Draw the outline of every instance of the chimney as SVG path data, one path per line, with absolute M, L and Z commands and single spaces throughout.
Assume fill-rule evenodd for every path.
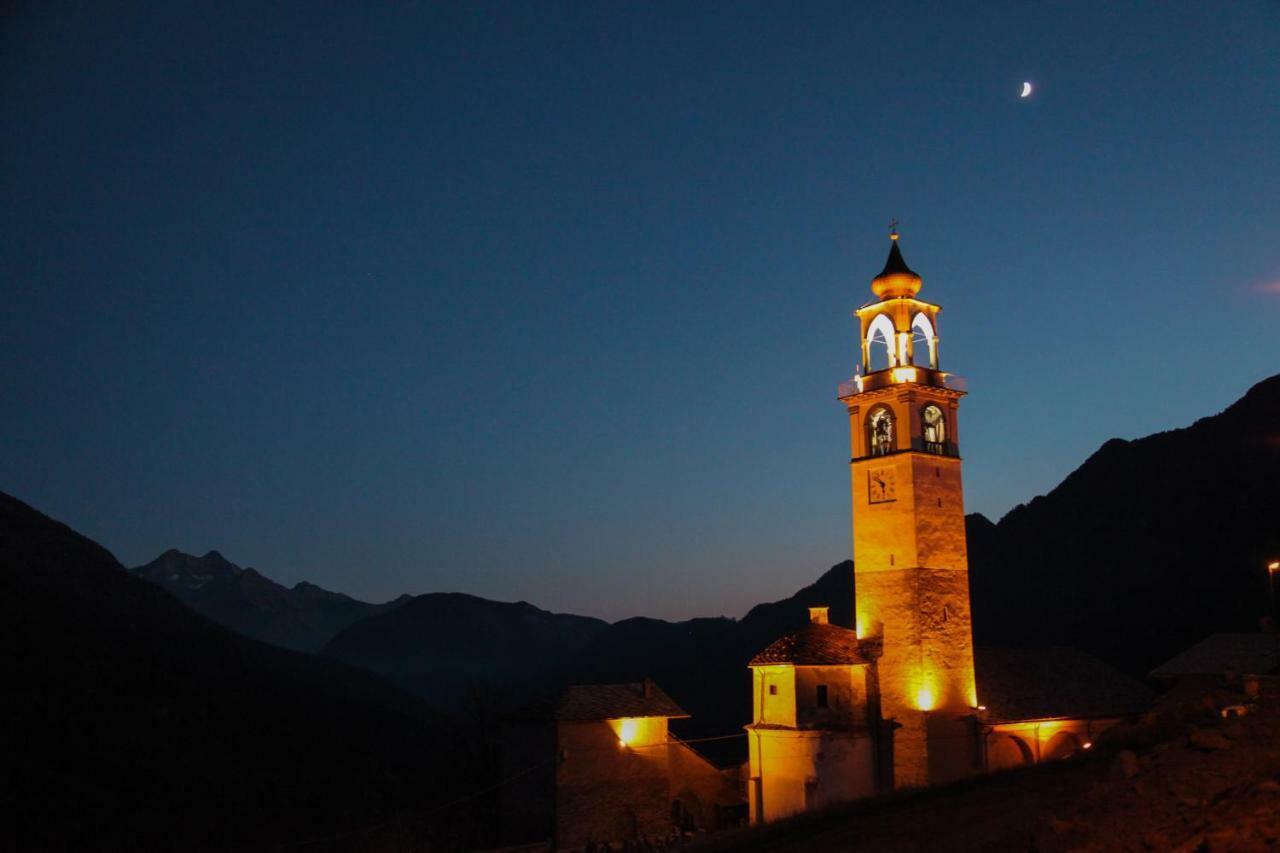
M 822 624 L 824 625 L 829 623 L 829 606 L 821 606 L 819 607 L 809 607 L 808 609 L 810 622 L 813 624 Z

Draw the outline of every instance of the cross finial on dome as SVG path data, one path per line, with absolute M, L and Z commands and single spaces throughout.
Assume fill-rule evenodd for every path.
M 898 238 L 898 234 L 897 227 L 900 221 L 895 217 L 891 219 L 889 227 L 889 235 L 891 240 L 896 241 Z

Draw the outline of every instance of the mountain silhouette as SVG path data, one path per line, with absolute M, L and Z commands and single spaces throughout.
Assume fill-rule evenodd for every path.
M 351 831 L 445 799 L 474 783 L 452 726 L 412 696 L 369 673 L 330 660 L 275 648 L 214 625 L 156 586 L 130 575 L 107 550 L 10 496 L 0 493 L 0 624 L 4 625 L 9 694 L 5 703 L 7 802 L 4 845 L 13 850 L 223 850 L 262 846 Z M 350 836 L 340 849 L 356 848 Z
M 323 650 L 326 655 L 378 672 L 444 707 L 458 707 L 479 689 L 500 685 L 508 703 L 516 697 L 526 697 L 541 690 L 547 674 L 588 647 L 609 625 L 604 620 L 546 612 L 526 602 L 502 603 L 458 593 L 433 593 L 414 597 L 389 612 L 363 619 L 337 634 Z
M 978 646 L 1073 646 L 1137 675 L 1216 630 L 1253 630 L 1266 607 L 1265 558 L 1280 552 L 1280 376 L 1255 385 L 1237 404 L 1192 426 L 1133 441 L 1110 440 L 1053 491 L 1011 511 L 996 525 L 979 514 L 967 517 L 975 636 Z M 474 690 L 499 683 L 510 700 L 574 681 L 633 681 L 650 675 L 692 714 L 692 719 L 674 724 L 686 735 L 725 734 L 748 720 L 750 697 L 747 660 L 775 638 L 806 623 L 808 606 L 830 605 L 832 623 L 852 626 L 853 564 L 846 560 L 788 599 L 756 606 L 741 619 L 694 619 L 677 623 L 639 617 L 611 624 L 539 611 L 528 604 L 503 605 L 467 596 L 421 596 L 392 613 L 372 616 L 338 633 L 324 653 L 375 670 L 436 701 L 455 702 L 464 681 Z M 485 626 L 485 641 L 458 627 L 467 623 Z
M 241 634 L 282 647 L 302 651 L 319 651 L 338 631 L 366 617 L 390 610 L 409 599 L 408 594 L 385 604 L 370 604 L 302 581 L 290 589 L 250 568 L 242 568 L 228 561 L 216 550 L 199 557 L 171 549 L 149 563 L 130 570 L 137 576 L 157 584 L 206 617 Z
M 324 654 L 379 672 L 446 709 L 459 709 L 479 695 L 490 708 L 509 709 L 568 684 L 634 681 L 654 677 L 693 717 L 672 724 L 687 737 L 737 733 L 750 712 L 750 676 L 745 663 L 777 636 L 805 625 L 809 606 L 831 605 L 832 621 L 851 625 L 853 596 L 852 562 L 847 561 L 831 568 L 816 582 L 784 600 L 755 606 L 743 619 L 701 618 L 677 622 L 635 617 L 612 624 L 583 617 L 549 613 L 524 602 L 507 604 L 459 594 L 431 594 L 417 597 L 393 611 L 360 621 L 341 632 L 325 647 Z M 725 761 L 737 759 L 741 745 L 707 745 L 703 750 Z
M 1133 441 L 1109 440 L 1055 489 L 993 522 L 980 515 L 967 516 L 975 638 L 979 646 L 1074 646 L 1137 675 L 1215 631 L 1249 631 L 1269 608 L 1265 562 L 1280 555 L 1280 379 L 1279 375 L 1260 383 L 1228 409 L 1194 424 Z M 211 618 L 279 644 L 316 644 L 330 630 L 323 655 L 379 673 L 441 709 L 486 713 L 512 707 L 569 683 L 634 681 L 653 676 L 693 717 L 674 725 L 686 737 L 736 733 L 750 714 L 748 659 L 774 639 L 805 624 L 808 606 L 830 606 L 833 624 L 852 625 L 853 563 L 841 562 L 792 597 L 754 607 L 742 619 L 712 618 L 673 622 L 638 617 L 611 624 L 592 618 L 547 612 L 525 602 L 501 603 L 461 594 L 427 594 L 375 607 L 301 583 L 291 591 L 212 552 L 200 558 L 171 551 L 136 572 L 165 586 Z M 737 757 L 732 744 L 719 757 Z
M 1235 405 L 1191 425 L 1130 441 L 1110 439 L 1052 491 L 1010 511 L 996 525 L 977 515 L 968 522 L 974 625 L 979 641 L 1006 644 L 1071 644 L 1139 675 L 1214 631 L 1257 631 L 1260 617 L 1270 612 L 1266 563 L 1280 557 L 1280 374 L 1255 384 Z

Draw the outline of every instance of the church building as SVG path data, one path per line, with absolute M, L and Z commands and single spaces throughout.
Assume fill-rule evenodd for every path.
M 923 280 L 907 266 L 894 231 L 885 268 L 870 283 L 874 299 L 858 309 L 861 364 L 852 382 L 840 386 L 839 397 L 850 423 L 854 570 L 854 626 L 829 625 L 826 608 L 811 608 L 809 625 L 775 641 L 753 658 L 753 722 L 747 726 L 749 746 L 748 800 L 752 824 L 882 791 L 947 783 L 987 769 L 1064 756 L 1077 748 L 1088 749 L 1092 737 L 1140 708 L 1145 690 L 1099 661 L 1096 667 L 1079 665 L 1062 650 L 1022 650 L 1016 655 L 990 654 L 977 669 L 997 688 L 999 712 L 980 704 L 975 665 L 961 471 L 959 408 L 965 393 L 963 380 L 941 369 L 938 328 L 940 306 L 918 298 Z M 1020 701 L 1041 672 L 1055 672 L 1056 709 Z

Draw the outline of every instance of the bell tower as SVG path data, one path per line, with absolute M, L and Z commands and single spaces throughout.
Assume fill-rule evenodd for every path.
M 856 630 L 860 639 L 879 651 L 874 670 L 885 742 L 880 751 L 882 782 L 897 787 L 928 786 L 972 774 L 981 761 L 975 720 L 976 698 L 958 422 L 963 381 L 940 369 L 938 326 L 940 306 L 918 299 L 923 280 L 905 264 L 895 229 L 885 267 L 870 285 L 876 298 L 859 309 L 861 366 L 853 381 L 841 386 L 839 396 L 850 418 Z

